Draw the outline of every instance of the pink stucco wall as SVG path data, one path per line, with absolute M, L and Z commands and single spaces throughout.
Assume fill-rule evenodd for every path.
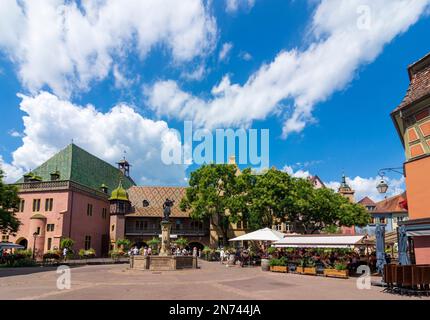
M 34 239 L 33 233 L 40 227 L 40 234 L 36 239 L 36 252 L 40 256 L 47 250 L 48 238 L 52 238 L 52 248 L 59 247 L 60 240 L 63 230 L 63 212 L 67 211 L 68 201 L 68 191 L 63 191 L 61 192 L 48 192 L 26 193 L 20 193 L 19 197 L 25 201 L 24 212 L 17 212 L 16 214 L 22 224 L 18 232 L 15 236 L 9 235 L 9 242 L 18 243 L 25 238 L 28 242 L 28 249 L 33 249 Z M 45 201 L 48 197 L 53 199 L 53 206 L 52 211 L 48 212 L 45 211 Z M 40 199 L 40 212 L 33 212 L 33 199 Z M 49 233 L 46 229 L 46 224 L 54 224 L 54 231 Z M 47 218 L 45 219 L 31 219 L 35 214 L 40 214 Z
M 34 241 L 33 233 L 40 227 L 40 235 L 36 237 L 36 252 L 39 258 L 48 250 L 48 239 L 51 238 L 51 249 L 60 248 L 60 242 L 62 237 L 71 237 L 75 242 L 74 248 L 76 252 L 84 247 L 85 236 L 91 236 L 91 247 L 95 249 L 98 256 L 102 254 L 102 235 L 109 237 L 109 205 L 108 201 L 71 191 L 45 191 L 47 192 L 19 193 L 20 198 L 25 200 L 25 205 L 24 212 L 15 213 L 22 223 L 18 232 L 15 236 L 9 235 L 9 242 L 18 243 L 25 238 L 28 242 L 27 249 L 33 249 Z M 53 199 L 53 210 L 48 213 L 45 209 L 45 201 L 48 197 Z M 40 199 L 40 212 L 33 212 L 33 199 Z M 93 205 L 93 212 L 92 216 L 87 216 L 87 206 L 89 202 Z M 43 215 L 47 219 L 30 219 L 36 214 Z M 47 224 L 54 224 L 54 231 L 47 231 Z M 107 208 L 107 215 L 105 219 L 102 216 L 102 208 Z
M 416 264 L 430 264 L 430 236 L 418 236 L 420 237 L 415 237 L 413 238 L 414 242 L 414 246 L 415 254 Z
M 67 216 L 67 220 L 64 225 L 65 229 L 67 228 L 64 233 L 75 241 L 74 249 L 77 251 L 85 248 L 85 236 L 91 236 L 91 248 L 95 249 L 98 257 L 102 254 L 102 236 L 105 235 L 108 243 L 109 237 L 109 204 L 107 200 L 103 200 L 75 192 L 74 192 L 69 195 L 70 201 L 69 212 Z M 92 203 L 92 216 L 87 216 L 87 205 Z M 102 216 L 102 209 L 106 207 L 107 213 L 105 220 Z M 71 228 L 69 224 L 71 214 Z

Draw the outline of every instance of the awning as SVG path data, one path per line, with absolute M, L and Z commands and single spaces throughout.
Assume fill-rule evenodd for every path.
M 358 236 L 332 235 L 303 235 L 301 236 L 288 236 L 274 243 L 275 247 L 305 248 L 351 248 L 357 245 L 361 245 L 361 240 L 365 237 L 362 235 Z
M 172 234 L 170 234 L 170 238 L 173 239 L 179 238 L 178 237 L 178 235 Z M 160 235 L 157 237 L 162 238 L 162 234 L 158 234 Z
M 412 231 L 407 231 L 407 236 L 410 237 L 428 236 L 430 236 L 430 230 L 414 230 Z
M 285 235 L 284 233 L 268 228 L 264 228 L 235 238 L 228 240 L 231 241 L 277 241 L 283 238 Z
M 0 243 L 0 250 L 5 249 L 24 249 L 24 246 L 12 243 L 8 243 L 2 242 L 4 243 Z

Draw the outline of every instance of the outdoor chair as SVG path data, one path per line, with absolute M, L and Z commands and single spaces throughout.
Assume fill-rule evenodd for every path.
M 403 273 L 402 266 L 397 265 L 394 269 L 393 267 L 394 273 L 393 280 L 394 284 L 394 288 L 396 292 L 400 292 L 400 290 L 403 284 Z
M 427 297 L 430 293 L 430 266 L 418 266 L 417 268 L 419 269 L 421 274 L 420 279 L 420 288 L 423 294 L 427 295 Z
M 410 265 L 405 265 L 403 266 L 399 266 L 400 271 L 397 275 L 401 274 L 402 276 L 402 281 L 400 287 L 399 285 L 400 294 L 409 294 L 413 293 L 413 288 L 412 273 L 413 267 Z
M 395 275 L 394 270 L 397 266 L 393 264 L 388 264 L 384 265 L 384 275 L 383 280 L 386 285 L 386 289 L 385 287 L 384 291 L 393 291 L 395 287 L 394 286 L 394 277 Z

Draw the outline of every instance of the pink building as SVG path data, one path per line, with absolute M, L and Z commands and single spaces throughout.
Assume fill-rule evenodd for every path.
M 16 236 L 9 235 L 8 241 L 20 244 L 31 250 L 35 249 L 38 259 L 46 252 L 60 247 L 61 238 L 71 238 L 75 241 L 74 250 L 94 248 L 98 256 L 107 256 L 110 247 L 109 234 L 110 223 L 109 206 L 109 200 L 110 192 L 116 188 L 120 177 L 124 186 L 128 188 L 135 184 L 129 176 L 129 164 L 125 161 L 118 162 L 118 169 L 99 159 L 73 144 L 71 144 L 39 167 L 23 177 L 17 184 L 21 201 L 17 215 L 22 224 Z

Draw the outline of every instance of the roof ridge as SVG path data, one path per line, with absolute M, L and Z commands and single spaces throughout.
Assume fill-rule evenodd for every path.
M 384 199 L 380 201 L 376 202 L 376 204 L 379 204 L 385 202 L 389 200 L 392 200 L 397 197 L 402 197 L 406 198 L 406 192 L 405 192 L 398 194 Z
M 158 186 L 160 185 L 153 186 L 149 185 L 151 186 L 140 186 L 136 185 L 129 188 L 137 188 L 141 189 L 146 188 L 170 188 L 183 189 L 188 187 L 186 186 Z

